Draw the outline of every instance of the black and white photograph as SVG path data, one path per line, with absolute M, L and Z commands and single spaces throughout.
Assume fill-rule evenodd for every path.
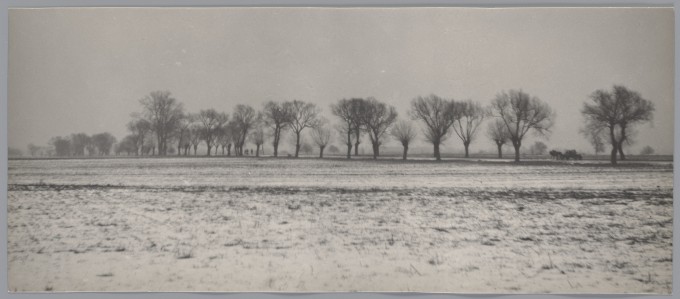
M 674 8 L 670 7 L 61 7 L 9 9 L 7 100 L 7 283 L 9 292 L 395 292 L 489 294 L 673 294 L 673 188 L 675 48 Z

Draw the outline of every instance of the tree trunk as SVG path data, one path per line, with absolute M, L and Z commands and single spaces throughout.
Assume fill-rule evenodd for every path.
M 625 134 L 626 129 L 625 125 L 621 125 L 621 138 L 618 142 L 617 146 L 619 155 L 620 156 L 620 160 L 625 160 L 625 156 L 623 152 L 623 143 L 625 142 L 626 138 L 626 132 Z
M 347 159 L 351 159 L 351 152 L 352 148 L 351 139 L 351 130 L 348 130 L 347 137 Z
M 408 144 L 403 144 L 403 155 L 402 159 L 405 160 L 407 160 Z
M 609 127 L 610 131 L 610 136 L 612 147 L 610 159 L 610 161 L 612 165 L 616 165 L 617 163 L 617 156 L 616 158 L 617 152 L 617 145 L 618 143 L 615 138 L 614 130 L 614 126 L 609 125 L 611 126 Z
M 229 144 L 227 148 L 227 155 L 230 156 L 231 156 L 231 144 Z
M 209 144 L 207 144 L 207 151 L 206 156 L 211 156 L 211 154 L 212 146 Z
M 610 161 L 612 165 L 616 165 L 617 163 L 617 147 L 614 145 L 613 144 L 611 154 Z
M 464 142 L 465 154 L 465 158 L 469 158 L 469 147 L 470 143 L 468 142 Z
M 515 157 L 514 161 L 517 162 L 521 161 L 520 160 L 520 151 L 521 143 L 519 142 L 513 142 L 513 144 L 515 151 Z
M 323 159 L 321 158 L 323 158 L 323 153 L 325 146 L 319 146 L 320 148 L 320 153 L 319 158 Z
M 194 145 L 194 156 L 198 155 L 197 154 L 197 145 Z
M 300 146 L 300 132 L 296 132 L 296 143 L 295 158 L 298 158 L 299 154 Z
M 256 157 L 259 157 L 260 147 L 259 143 L 257 146 L 256 144 Z
M 434 152 L 434 156 L 437 161 L 439 161 L 441 160 L 440 151 L 440 142 L 433 142 Z
M 379 155 L 379 143 L 377 142 L 375 142 L 371 145 L 373 145 L 373 158 L 375 161 Z
M 354 156 L 358 156 L 359 154 L 358 150 L 360 142 L 360 129 L 356 128 L 358 129 L 355 129 L 355 136 L 356 138 L 354 150 L 355 151 Z
M 501 159 L 502 157 L 502 145 L 504 144 L 497 144 L 498 152 L 498 158 Z
M 278 148 L 280 137 L 280 128 L 277 126 L 275 129 L 274 133 L 273 148 L 274 146 L 273 153 L 274 157 L 277 157 L 278 155 Z

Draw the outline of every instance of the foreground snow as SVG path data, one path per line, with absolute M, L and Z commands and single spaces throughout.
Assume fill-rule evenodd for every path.
M 510 163 L 454 163 L 291 160 L 216 158 L 208 159 L 27 160 L 9 162 L 8 245 L 9 288 L 13 291 L 376 291 L 520 293 L 667 293 L 671 292 L 672 258 L 672 169 L 670 165 L 637 165 L 628 167 L 586 166 L 552 163 L 541 165 L 514 165 Z

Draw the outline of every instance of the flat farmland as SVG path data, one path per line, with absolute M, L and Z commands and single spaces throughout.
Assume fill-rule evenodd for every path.
M 520 163 L 469 160 L 431 161 L 240 158 L 167 158 L 10 160 L 8 195 L 8 253 L 9 289 L 15 291 L 406 291 L 484 293 L 670 293 L 672 273 L 673 170 L 671 162 L 630 163 L 614 167 L 603 164 L 581 164 L 540 161 Z

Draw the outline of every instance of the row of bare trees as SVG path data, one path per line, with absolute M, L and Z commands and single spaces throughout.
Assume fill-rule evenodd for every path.
M 495 119 L 493 123 L 488 126 L 488 137 L 496 143 L 500 158 L 502 154 L 502 146 L 510 140 L 515 150 L 515 161 L 519 161 L 522 141 L 528 133 L 532 131 L 537 135 L 547 135 L 554 122 L 555 114 L 548 105 L 539 99 L 520 90 L 512 90 L 498 94 L 488 107 L 484 107 L 480 104 L 470 100 L 462 101 L 448 100 L 435 95 L 416 98 L 411 102 L 411 110 L 412 118 L 419 120 L 425 124 L 425 139 L 433 144 L 434 157 L 441 161 L 440 146 L 450 135 L 451 130 L 460 138 L 465 149 L 465 157 L 469 157 L 469 146 L 475 140 L 479 127 L 485 119 L 490 117 Z
M 314 104 L 298 100 L 279 102 L 269 101 L 259 111 L 248 105 L 238 104 L 231 115 L 211 108 L 194 113 L 186 113 L 182 104 L 165 91 L 155 91 L 140 100 L 141 113 L 133 113 L 127 128 L 130 133 L 115 147 L 115 152 L 139 155 L 165 155 L 175 152 L 171 144 L 175 142 L 177 155 L 188 155 L 192 147 L 196 156 L 199 144 L 204 143 L 209 157 L 221 147 L 223 154 L 231 155 L 233 145 L 235 155 L 242 156 L 246 142 L 255 144 L 257 157 L 270 137 L 274 156 L 279 156 L 279 147 L 284 133 L 289 131 L 294 139 L 295 157 L 299 156 L 305 131 L 319 148 L 319 156 L 323 157 L 324 149 L 331 143 L 335 130 L 347 148 L 346 159 L 358 154 L 363 134 L 368 135 L 375 160 L 380 154 L 380 148 L 390 136 L 403 145 L 403 159 L 407 158 L 409 146 L 418 135 L 418 131 L 410 120 L 420 121 L 424 139 L 433 145 L 433 155 L 436 160 L 441 160 L 440 146 L 453 134 L 460 139 L 465 149 L 465 157 L 469 157 L 469 147 L 477 137 L 479 129 L 486 119 L 493 119 L 487 127 L 487 136 L 497 145 L 499 158 L 502 158 L 502 146 L 509 142 L 515 149 L 514 161 L 519 161 L 522 142 L 530 132 L 538 136 L 547 136 L 555 120 L 555 114 L 545 102 L 521 90 L 499 92 L 487 107 L 475 101 L 446 99 L 436 95 L 418 96 L 412 100 L 408 118 L 400 120 L 395 108 L 372 97 L 342 99 L 331 105 L 331 112 L 339 121 L 333 130 L 328 120 L 320 116 L 321 110 Z M 581 131 L 595 147 L 596 152 L 604 150 L 604 139 L 612 144 L 611 164 L 616 164 L 617 152 L 621 159 L 625 159 L 622 149 L 624 143 L 631 143 L 631 129 L 637 124 L 651 120 L 654 108 L 652 104 L 638 93 L 617 85 L 611 91 L 597 90 L 590 96 L 591 102 L 584 103 L 582 113 L 587 121 Z M 51 142 L 57 155 L 63 155 L 108 154 L 116 138 L 107 133 L 90 136 L 81 133 L 65 138 L 56 136 Z
M 157 91 L 151 93 L 140 101 L 143 113 L 133 113 L 133 120 L 128 123 L 127 128 L 130 133 L 119 145 L 119 151 L 141 155 L 168 155 L 169 142 L 177 142 L 177 155 L 188 155 L 192 146 L 195 154 L 200 143 L 204 143 L 207 149 L 206 155 L 210 156 L 214 149 L 216 154 L 220 146 L 223 154 L 231 155 L 232 145 L 236 156 L 244 155 L 244 146 L 248 140 L 256 145 L 255 153 L 259 156 L 262 147 L 268 137 L 266 127 L 272 128 L 273 137 L 274 156 L 278 156 L 278 149 L 282 132 L 289 129 L 296 138 L 295 156 L 298 157 L 301 146 L 303 129 L 314 128 L 316 133 L 312 135 L 319 146 L 324 147 L 330 142 L 330 135 L 324 131 L 325 121 L 318 116 L 320 110 L 313 104 L 297 100 L 280 103 L 272 102 L 265 104 L 262 111 L 257 111 L 251 106 L 240 104 L 236 105 L 232 115 L 212 109 L 202 110 L 194 114 L 184 112 L 183 105 L 174 98 L 166 91 Z

